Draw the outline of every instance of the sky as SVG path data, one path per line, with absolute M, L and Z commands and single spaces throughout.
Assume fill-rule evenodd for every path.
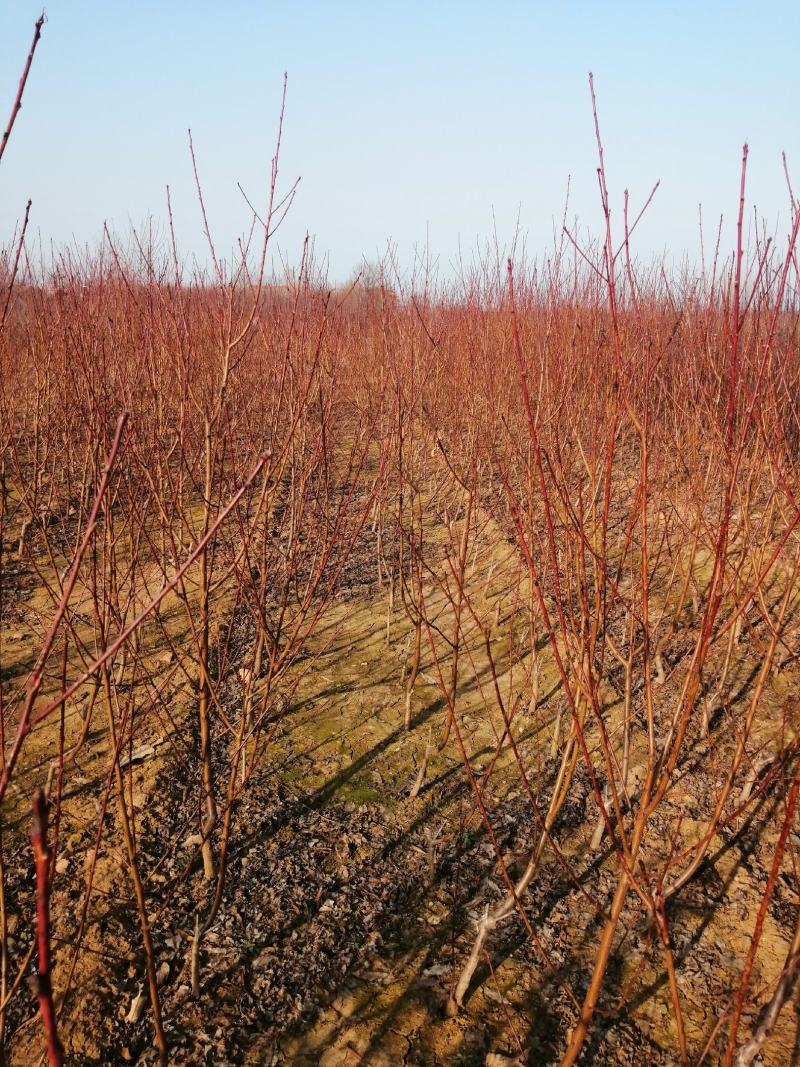
M 155 233 L 165 235 L 166 186 L 170 191 L 181 254 L 209 263 L 186 133 L 191 128 L 211 232 L 220 256 L 228 255 L 251 217 L 238 183 L 259 210 L 265 206 L 284 72 L 289 76 L 278 191 L 301 179 L 290 212 L 275 238 L 274 255 L 296 265 L 307 233 L 333 281 L 345 281 L 363 260 L 376 261 L 391 241 L 404 270 L 425 247 L 446 276 L 496 231 L 502 244 L 511 239 L 518 224 L 530 253 L 546 252 L 560 226 L 569 179 L 569 216 L 584 234 L 602 229 L 588 72 L 594 71 L 614 224 L 619 227 L 625 187 L 636 211 L 658 179 L 662 184 L 635 237 L 639 257 L 698 255 L 698 204 L 710 232 L 724 213 L 726 242 L 732 242 L 743 140 L 749 140 L 748 201 L 784 237 L 790 212 L 780 153 L 785 150 L 799 190 L 800 2 L 622 2 L 459 2 L 283 3 L 189 0 L 132 3 L 51 0 L 23 106 L 0 168 L 0 243 L 7 243 L 31 198 L 31 236 L 48 248 L 70 243 L 96 248 L 106 223 L 119 236 L 152 220 Z M 0 120 L 4 128 L 41 3 L 0 0 Z

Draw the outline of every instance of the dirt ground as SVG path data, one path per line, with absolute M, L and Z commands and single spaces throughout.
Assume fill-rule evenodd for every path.
M 171 1063 L 190 1065 L 474 1065 L 556 1064 L 577 1016 L 566 987 L 581 1000 L 601 923 L 580 889 L 585 885 L 607 902 L 616 884 L 613 849 L 588 847 L 596 816 L 588 775 L 581 767 L 560 821 L 562 847 L 577 871 L 577 885 L 550 856 L 526 899 L 527 914 L 554 969 L 549 968 L 516 916 L 507 919 L 473 981 L 464 1010 L 455 1016 L 447 1009 L 451 991 L 484 908 L 503 895 L 493 849 L 477 818 L 467 777 L 455 746 L 435 755 L 419 797 L 408 798 L 430 727 L 438 734 L 446 711 L 428 658 L 413 695 L 414 729 L 403 731 L 401 665 L 407 653 L 407 621 L 395 610 L 387 637 L 386 598 L 357 583 L 339 598 L 312 640 L 311 663 L 279 723 L 266 760 L 237 807 L 227 893 L 218 921 L 205 938 L 200 959 L 201 999 L 190 996 L 189 963 L 195 913 L 204 909 L 208 892 L 186 840 L 194 827 L 193 789 L 174 764 L 166 737 L 143 738 L 135 763 L 133 802 L 149 892 L 157 908 L 152 918 Z M 709 857 L 670 915 L 689 1047 L 701 1049 L 737 987 L 775 842 L 780 790 L 772 792 L 715 840 Z M 61 1021 L 70 1064 L 155 1063 L 147 1010 L 136 1020 L 131 1007 L 145 989 L 124 858 L 109 808 L 74 986 Z M 631 901 L 625 913 L 596 1023 L 581 1063 L 664 1066 L 675 1062 L 675 1026 L 663 962 L 656 941 Z M 107 738 L 98 729 L 67 795 L 54 900 L 57 990 L 72 964 L 71 943 L 81 919 L 82 889 L 96 846 L 98 768 L 108 756 Z M 510 766 L 502 763 L 491 780 L 492 821 L 511 871 L 524 867 L 536 831 L 530 804 Z M 787 880 L 780 880 L 766 919 L 753 987 L 765 989 L 780 974 L 800 902 Z M 13 958 L 23 957 L 32 936 L 18 921 L 31 892 L 30 870 L 21 789 L 7 823 Z M 476 660 L 464 673 L 459 712 L 475 769 L 485 765 L 497 739 L 480 682 L 485 665 Z M 700 750 L 669 799 L 670 810 L 683 809 L 682 833 L 702 832 L 718 770 Z M 556 775 L 557 759 L 542 760 L 541 730 L 549 729 L 562 696 L 545 670 L 540 716 L 522 724 L 517 742 L 545 784 Z M 24 994 L 9 1016 L 10 1067 L 36 1063 L 42 1048 L 33 998 Z M 795 1006 L 786 1006 L 762 1062 L 771 1067 L 797 1062 L 799 1035 Z M 767 707 L 797 706 L 800 675 L 792 668 L 770 680 Z M 45 771 L 47 738 L 32 747 L 25 782 Z M 502 590 L 511 555 L 505 550 L 487 595 L 487 611 Z M 6 621 L 6 634 L 27 634 L 23 609 Z M 171 697 L 176 709 L 187 706 L 188 695 L 176 680 Z M 230 681 L 222 700 L 241 700 L 240 682 Z M 166 839 L 177 845 L 156 861 L 156 844 Z M 23 672 L 24 656 L 12 650 L 11 670 Z M 738 672 L 746 680 L 755 664 L 744 657 Z M 25 637 L 6 637 L 6 648 L 21 649 Z

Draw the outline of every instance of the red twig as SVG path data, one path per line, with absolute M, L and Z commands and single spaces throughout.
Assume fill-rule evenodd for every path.
M 739 987 L 736 994 L 732 1016 L 729 1028 L 725 1059 L 726 1067 L 732 1063 L 738 1030 L 753 967 L 768 910 L 780 872 L 781 864 L 787 841 L 793 825 L 793 817 L 800 788 L 800 770 L 796 774 L 788 795 L 785 815 L 775 851 L 766 888 L 762 896 L 756 922 Z
M 14 286 L 19 268 L 19 264 L 29 221 L 30 211 L 32 202 L 29 198 L 26 205 L 24 218 L 16 250 L 14 262 L 3 308 L 2 315 L 0 315 L 0 332 L 3 329 L 6 319 Z
M 36 48 L 38 44 L 45 18 L 43 13 L 36 22 L 33 38 L 25 66 L 19 82 L 18 88 L 8 123 L 0 141 L 0 159 L 1 161 L 18 113 L 22 105 L 22 98 Z
M 51 1067 L 63 1067 L 63 1049 L 57 1033 L 51 978 L 52 968 L 50 946 L 49 881 L 49 866 L 50 854 L 47 842 L 47 804 L 43 790 L 38 788 L 33 800 L 32 842 L 35 862 L 37 933 L 39 964 L 36 979 L 36 990 L 45 1037 L 48 1060 Z
M 31 728 L 31 719 L 35 702 L 44 678 L 44 669 L 54 643 L 61 622 L 65 614 L 76 583 L 81 565 L 96 527 L 100 510 L 129 413 L 123 412 L 118 421 L 114 437 L 100 484 L 86 526 L 81 543 L 74 557 L 58 606 L 50 624 L 29 680 L 25 702 L 20 716 L 12 749 L 0 775 L 0 802 L 4 796 L 24 742 Z M 58 707 L 70 694 L 66 693 L 53 704 L 53 708 Z

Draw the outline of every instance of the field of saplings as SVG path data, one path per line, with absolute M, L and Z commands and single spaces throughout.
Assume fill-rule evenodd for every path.
M 489 247 L 453 281 L 399 268 L 390 255 L 345 286 L 330 285 L 307 245 L 281 277 L 268 272 L 270 234 L 292 201 L 280 192 L 277 148 L 268 192 L 233 263 L 218 257 L 208 225 L 209 267 L 189 267 L 171 233 L 158 243 L 136 230 L 123 242 L 108 232 L 94 253 L 64 250 L 44 265 L 23 228 L 0 256 L 0 1041 L 4 1064 L 112 1063 L 374 1065 L 789 1064 L 798 1039 L 793 1002 L 800 959 L 800 470 L 799 207 L 782 242 L 745 238 L 747 150 L 729 234 L 706 234 L 703 264 L 691 273 L 635 258 L 640 205 L 611 213 L 599 125 L 599 238 L 582 239 L 565 225 L 547 255 L 531 261 L 514 248 Z

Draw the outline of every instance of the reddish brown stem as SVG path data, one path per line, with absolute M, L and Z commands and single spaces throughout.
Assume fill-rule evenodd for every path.
M 35 862 L 37 933 L 39 964 L 36 977 L 36 989 L 50 1067 L 61 1067 L 64 1061 L 62 1046 L 57 1033 L 52 987 L 52 966 L 50 946 L 49 881 L 49 871 L 50 853 L 47 842 L 47 823 L 48 813 L 47 804 L 43 790 L 38 788 L 33 800 L 32 842 Z
M 35 51 L 38 44 L 45 18 L 43 13 L 35 23 L 34 34 L 24 69 L 19 82 L 17 92 L 6 128 L 0 140 L 0 161 L 3 155 L 19 111 L 22 105 L 22 98 L 32 63 Z

